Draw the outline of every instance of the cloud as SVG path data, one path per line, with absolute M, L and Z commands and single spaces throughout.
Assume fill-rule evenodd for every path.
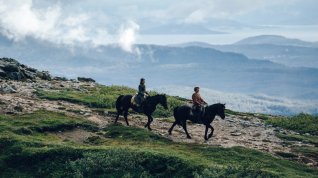
M 173 70 L 178 69 L 188 69 L 196 67 L 198 64 L 196 63 L 188 63 L 184 64 L 164 64 L 160 65 L 161 68 L 168 69 L 175 69 Z
M 262 0 L 244 0 L 240 1 L 236 0 L 214 0 L 210 1 L 202 0 L 194 1 L 189 3 L 185 3 L 188 5 L 181 5 L 181 6 L 179 11 L 183 12 L 185 16 L 183 22 L 188 23 L 202 23 L 207 21 L 210 19 L 236 19 L 238 16 L 248 14 L 261 9 L 269 8 L 275 6 L 284 5 L 292 3 L 297 0 L 278 0 L 274 1 Z M 172 8 L 174 9 L 178 7 Z
M 260 94 L 258 95 L 249 95 L 237 93 L 227 93 L 214 90 L 206 88 L 201 88 L 201 94 L 209 104 L 218 103 L 226 103 L 227 108 L 237 111 L 243 112 L 264 113 L 268 114 L 287 115 L 297 114 L 302 112 L 314 114 L 318 114 L 318 101 L 316 100 L 306 101 L 308 100 L 294 100 L 283 98 L 272 97 Z M 159 92 L 166 93 L 172 95 L 188 98 L 190 98 L 192 94 L 193 88 L 185 86 L 163 86 L 163 87 L 152 89 Z
M 205 21 L 206 16 L 205 12 L 204 12 L 201 10 L 195 10 L 195 11 L 190 14 L 190 15 L 185 18 L 184 22 L 187 23 L 201 23 Z
M 134 45 L 136 41 L 136 35 L 140 27 L 138 24 L 133 21 L 129 21 L 128 23 L 122 26 L 120 30 L 119 35 L 118 43 L 121 48 L 125 51 L 132 53 L 134 52 L 139 53 L 140 53 L 140 50 L 136 47 L 134 47 Z
M 24 38 L 27 36 L 35 36 L 38 38 L 42 38 L 48 35 L 48 36 L 52 35 L 54 27 L 60 15 L 60 8 L 57 6 L 53 6 L 45 9 L 39 10 L 32 9 L 32 0 L 18 1 L 13 0 L 11 1 L 0 1 L 1 6 L 0 13 L 1 18 L 0 21 L 1 28 L 1 32 L 6 35 L 11 39 L 16 40 L 16 41 Z
M 57 3 L 44 6 L 36 6 L 32 0 L 27 0 L 23 1 L 15 0 L 10 1 L 0 0 L 0 33 L 15 41 L 19 41 L 23 40 L 27 37 L 32 37 L 36 39 L 43 40 L 58 44 L 69 45 L 85 45 L 91 47 L 95 47 L 101 45 L 105 45 L 114 42 L 114 38 L 109 35 L 107 28 L 103 25 L 95 24 L 94 19 L 96 14 L 83 12 L 78 12 L 68 11 L 65 7 L 62 8 L 63 4 Z M 128 44 L 132 44 L 135 39 L 129 39 L 130 29 L 124 32 L 126 33 L 126 39 L 122 38 Z M 101 14 L 101 18 L 105 19 L 105 14 Z

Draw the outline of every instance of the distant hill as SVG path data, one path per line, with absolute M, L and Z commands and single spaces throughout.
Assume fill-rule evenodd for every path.
M 268 44 L 284 46 L 291 46 L 310 47 L 318 47 L 318 46 L 316 43 L 308 42 L 297 39 L 292 39 L 277 35 L 261 35 L 259 36 L 249 37 L 239 41 L 234 44 L 239 45 L 251 45 Z
M 290 39 L 280 36 L 266 35 L 251 37 L 242 40 L 236 43 L 227 45 L 213 45 L 208 43 L 196 42 L 192 42 L 175 45 L 172 46 L 184 47 L 193 46 L 197 46 L 207 48 L 211 48 L 219 50 L 225 52 L 232 52 L 239 53 L 243 54 L 249 58 L 254 59 L 267 60 L 288 66 L 295 67 L 311 67 L 318 68 L 318 47 L 317 43 L 307 42 L 295 39 Z

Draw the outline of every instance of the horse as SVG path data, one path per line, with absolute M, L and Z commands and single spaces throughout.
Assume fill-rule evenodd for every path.
M 206 126 L 204 139 L 207 140 L 213 136 L 214 129 L 211 125 L 216 115 L 220 116 L 223 119 L 225 119 L 225 114 L 224 112 L 225 108 L 225 104 L 218 103 L 216 104 L 210 105 L 205 107 L 204 110 L 203 116 L 201 117 L 202 123 Z M 186 120 L 190 120 L 193 122 L 195 117 L 192 113 L 192 107 L 187 105 L 182 105 L 184 106 L 178 106 L 174 108 L 174 115 L 175 121 L 172 125 L 168 132 L 170 136 L 171 135 L 173 128 L 178 124 L 182 126 L 185 131 L 186 134 L 188 139 L 192 139 L 187 130 L 186 124 Z M 209 128 L 211 128 L 211 132 L 207 137 L 207 133 Z
M 148 121 L 145 127 L 146 129 L 146 126 L 149 130 L 153 130 L 150 127 L 151 122 L 153 121 L 152 114 L 156 109 L 156 107 L 159 103 L 161 105 L 165 108 L 163 109 L 168 109 L 167 100 L 167 99 L 166 95 L 164 95 L 158 94 L 160 95 L 151 96 L 147 97 L 141 107 L 141 110 L 135 105 L 131 103 L 132 95 L 121 95 L 117 98 L 116 103 L 117 114 L 115 122 L 116 124 L 119 117 L 122 113 L 124 117 L 127 125 L 129 126 L 128 120 L 127 117 L 129 108 L 131 108 L 135 111 L 139 113 L 143 113 L 148 117 Z

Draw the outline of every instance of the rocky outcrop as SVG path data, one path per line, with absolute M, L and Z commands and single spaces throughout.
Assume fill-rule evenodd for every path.
M 51 80 L 51 75 L 46 71 L 39 71 L 35 69 L 19 63 L 19 62 L 14 59 L 8 58 L 0 58 L 0 79 L 10 80 L 23 81 L 31 80 L 32 81 L 36 80 L 38 78 L 44 80 Z
M 91 78 L 80 77 L 76 78 L 79 80 L 77 81 L 84 82 L 95 82 L 95 80 Z

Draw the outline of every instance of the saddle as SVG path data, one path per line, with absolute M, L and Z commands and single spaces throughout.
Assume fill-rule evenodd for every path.
M 202 119 L 205 113 L 205 107 L 203 106 L 194 105 L 192 104 L 191 110 L 191 114 L 193 119 L 192 120 L 193 123 L 201 124 L 203 123 Z
M 143 103 L 145 100 L 146 99 L 136 93 L 131 99 L 131 104 L 137 107 L 138 111 L 138 112 L 142 112 L 142 107 L 141 107 Z

